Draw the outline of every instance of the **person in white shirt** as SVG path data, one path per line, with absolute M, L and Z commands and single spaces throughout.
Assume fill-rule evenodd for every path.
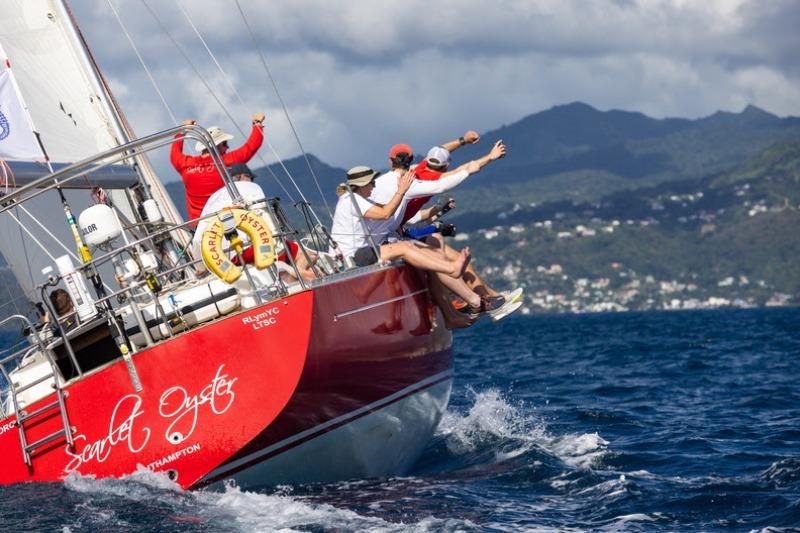
M 379 173 L 367 167 L 359 166 L 348 170 L 346 183 L 339 186 L 337 190 L 339 198 L 335 211 L 331 232 L 331 236 L 344 256 L 353 257 L 357 265 L 363 266 L 379 261 L 387 261 L 402 260 L 413 266 L 452 278 L 461 276 L 469 260 L 469 251 L 466 247 L 455 261 L 451 260 L 422 243 L 408 241 L 386 242 L 385 235 L 377 233 L 386 221 L 394 216 L 414 180 L 413 171 L 408 171 L 396 177 L 397 193 L 384 204 L 380 204 L 367 199 L 374 188 L 374 181 Z M 377 257 L 374 248 L 378 248 L 379 255 Z
M 202 210 L 201 219 L 198 223 L 191 245 L 196 258 L 200 256 L 200 247 L 201 235 L 208 225 L 211 218 L 203 218 L 233 205 L 233 201 L 226 187 L 222 187 L 211 195 Z M 238 193 L 246 203 L 254 203 L 265 199 L 264 191 L 259 185 L 253 182 L 255 176 L 246 164 L 234 164 L 228 169 Z M 286 243 L 293 260 L 301 276 L 307 280 L 315 279 L 316 275 L 306 259 L 305 254 L 299 251 L 298 244 L 286 238 Z M 248 264 L 253 261 L 253 252 L 252 247 L 246 247 L 242 256 Z M 277 260 L 286 263 L 290 262 L 286 250 L 278 254 Z M 311 252 L 307 252 L 313 263 L 316 258 Z M 239 232 L 243 240 L 247 243 L 247 237 L 244 233 Z

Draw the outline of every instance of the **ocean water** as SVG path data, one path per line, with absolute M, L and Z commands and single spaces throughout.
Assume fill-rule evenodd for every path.
M 513 316 L 498 324 L 486 323 L 456 334 L 456 381 L 450 407 L 427 451 L 410 475 L 400 478 L 278 488 L 250 493 L 231 486 L 222 492 L 183 492 L 162 476 L 142 471 L 120 480 L 96 480 L 86 477 L 69 477 L 64 484 L 29 484 L 0 487 L 0 531 L 12 531 L 484 531 L 800 531 L 800 309 L 753 310 L 561 316 Z

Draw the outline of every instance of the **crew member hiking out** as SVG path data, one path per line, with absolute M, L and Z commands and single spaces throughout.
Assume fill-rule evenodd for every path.
M 423 161 L 414 168 L 416 179 L 424 181 L 436 181 L 447 171 L 450 165 L 452 152 L 468 144 L 476 144 L 481 140 L 477 132 L 470 130 L 457 139 L 432 147 Z M 495 310 L 488 312 L 494 320 L 499 320 L 520 307 L 523 294 L 522 288 L 500 292 L 496 290 L 483 280 L 477 273 L 474 265 L 470 264 L 463 278 L 472 290 L 479 294 L 484 301 L 495 300 Z M 403 218 L 403 223 L 439 218 L 442 207 L 438 205 L 426 210 L 421 208 L 431 197 L 414 198 L 408 203 Z M 460 251 L 446 244 L 443 235 L 435 233 L 423 240 L 434 248 L 442 249 L 446 255 L 453 257 Z M 499 298 L 502 298 L 502 305 L 497 306 Z M 449 204 L 448 208 L 454 207 L 454 202 Z
M 398 232 L 408 210 L 409 203 L 416 198 L 429 198 L 434 195 L 450 190 L 462 182 L 471 174 L 477 173 L 488 164 L 504 156 L 506 152 L 505 145 L 499 140 L 485 156 L 460 166 L 454 171 L 441 173 L 435 180 L 415 180 L 404 195 L 400 207 L 394 215 L 372 231 L 379 239 L 399 238 Z M 485 285 L 473 270 L 468 277 L 461 276 L 456 279 L 440 276 L 439 280 L 449 289 L 467 302 L 470 306 L 463 309 L 470 317 L 483 313 L 502 318 L 504 312 L 511 308 L 511 301 L 502 295 L 478 294 L 474 288 Z M 389 152 L 391 170 L 377 178 L 368 200 L 378 203 L 384 203 L 398 193 L 397 176 L 406 169 L 417 170 L 411 166 L 414 157 L 412 148 L 406 144 L 395 144 Z M 442 237 L 427 243 L 430 249 L 439 249 L 447 259 L 459 256 L 460 252 L 444 246 Z M 467 132 L 471 139 L 469 143 L 478 142 L 478 133 Z M 459 146 L 463 144 L 459 138 L 455 143 Z M 430 215 L 430 210 L 426 210 L 426 215 Z
M 181 176 L 185 187 L 185 193 L 188 216 L 190 220 L 199 217 L 209 197 L 224 185 L 222 178 L 216 168 L 210 155 L 202 143 L 198 142 L 195 146 L 196 151 L 201 155 L 195 156 L 183 154 L 183 133 L 179 133 L 172 145 L 170 159 L 173 166 Z M 252 116 L 252 132 L 243 146 L 229 151 L 228 141 L 234 138 L 217 126 L 213 126 L 207 130 L 214 142 L 226 166 L 230 166 L 238 163 L 247 163 L 256 153 L 263 143 L 263 122 L 265 117 L 263 113 L 257 113 Z M 189 119 L 182 122 L 182 126 L 196 124 L 195 120 Z

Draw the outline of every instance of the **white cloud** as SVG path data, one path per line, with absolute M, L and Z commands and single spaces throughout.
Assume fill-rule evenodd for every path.
M 644 0 L 593 2 L 550 0 L 507 0 L 488 3 L 475 0 L 424 0 L 359 2 L 310 0 L 275 2 L 239 0 L 249 18 L 306 148 L 330 163 L 345 167 L 360 163 L 383 165 L 387 148 L 396 141 L 408 141 L 422 152 L 430 144 L 454 137 L 467 128 L 492 129 L 557 104 L 580 100 L 602 109 L 615 108 L 641 111 L 653 116 L 702 116 L 720 109 L 737 111 L 750 102 L 781 115 L 800 115 L 800 60 L 796 59 L 800 41 L 796 30 L 800 6 L 795 2 Z M 299 151 L 233 0 L 181 0 L 246 101 L 242 107 L 228 89 L 174 2 L 149 2 L 245 129 L 251 112 L 262 109 L 269 114 L 269 137 L 282 156 L 296 155 Z M 170 121 L 114 20 L 105 0 L 73 4 L 80 25 L 138 133 L 170 127 Z M 233 128 L 221 110 L 138 0 L 118 1 L 129 28 L 178 118 L 191 117 Z

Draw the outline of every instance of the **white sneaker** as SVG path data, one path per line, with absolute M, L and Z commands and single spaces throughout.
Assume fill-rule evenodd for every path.
M 504 318 L 519 309 L 522 305 L 522 301 L 515 301 L 507 300 L 505 304 L 497 309 L 488 313 L 491 317 L 494 322 L 498 321 Z
M 524 291 L 522 288 L 518 288 L 511 291 L 502 291 L 501 294 L 505 297 L 507 302 L 517 302 L 522 301 Z

